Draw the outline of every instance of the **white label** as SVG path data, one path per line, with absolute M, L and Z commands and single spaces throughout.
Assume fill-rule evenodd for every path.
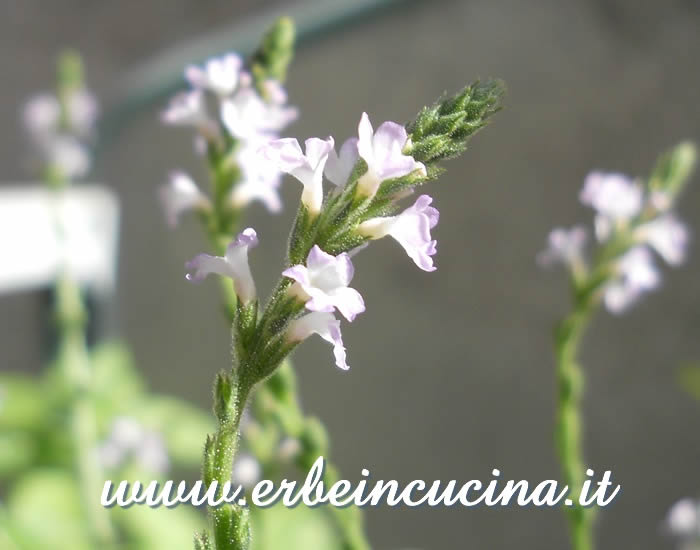
M 66 273 L 81 284 L 101 293 L 110 293 L 114 288 L 117 258 L 119 211 L 118 201 L 114 193 L 102 186 L 84 184 L 56 193 L 39 185 L 26 185 L 14 187 L 0 187 L 0 293 L 29 289 L 51 285 L 60 273 Z

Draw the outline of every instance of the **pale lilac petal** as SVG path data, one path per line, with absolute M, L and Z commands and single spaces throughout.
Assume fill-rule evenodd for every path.
M 283 271 L 282 275 L 291 279 L 299 283 L 304 286 L 309 286 L 310 284 L 309 271 L 307 267 L 302 265 L 295 265 Z
M 315 245 L 311 250 L 307 258 L 306 266 L 302 265 L 293 266 L 284 271 L 283 275 L 292 279 L 297 282 L 290 288 L 290 293 L 305 302 L 305 306 L 309 311 L 324 312 L 331 312 L 337 309 L 348 321 L 353 321 L 356 316 L 365 310 L 364 302 L 360 294 L 356 290 L 348 288 L 354 273 L 354 269 L 349 256 L 346 252 L 336 256 L 328 254 Z
M 582 203 L 593 208 L 600 214 L 616 221 L 625 221 L 637 215 L 641 210 L 643 203 L 643 191 L 640 185 L 632 179 L 622 174 L 612 173 L 593 172 L 587 175 L 579 197 Z
M 402 151 L 407 139 L 406 131 L 401 125 L 391 122 L 384 122 L 378 129 L 376 133 L 372 134 L 372 127 L 366 113 L 363 113 L 358 130 L 359 138 L 357 146 L 359 156 L 366 161 L 368 168 L 358 182 L 358 190 L 361 194 L 371 197 L 375 195 L 382 181 L 404 176 L 418 170 L 425 176 L 427 172 L 424 165 L 408 155 L 403 155 Z
M 347 182 L 359 157 L 357 145 L 358 143 L 358 138 L 350 138 L 343 143 L 338 154 L 333 148 L 330 152 L 325 166 L 324 173 L 327 178 L 338 187 L 343 187 Z
M 431 229 L 435 227 L 439 219 L 439 212 L 435 208 L 430 206 L 432 198 L 426 195 L 420 195 L 414 204 L 397 216 L 381 218 L 373 218 L 362 223 L 358 228 L 359 233 L 372 239 L 378 239 L 388 235 L 395 239 L 404 249 L 408 255 L 421 270 L 428 271 L 435 271 L 432 257 L 436 252 L 436 241 L 431 238 Z
M 174 125 L 191 125 L 198 126 L 208 121 L 205 108 L 204 101 L 201 91 L 197 90 L 180 93 L 173 97 L 168 106 L 162 113 L 161 117 L 164 123 Z
M 340 323 L 332 313 L 324 312 L 312 312 L 301 317 L 291 322 L 288 329 L 287 336 L 291 342 L 299 342 L 304 340 L 312 334 L 317 334 L 322 338 L 333 345 L 335 360 L 337 366 L 346 371 L 349 367 L 346 361 L 346 351 L 342 339 L 342 335 L 340 329 Z
M 232 477 L 233 481 L 243 487 L 249 489 L 253 487 L 261 479 L 262 471 L 259 461 L 252 455 L 244 452 L 237 454 L 233 464 Z
M 231 198 L 233 205 L 237 208 L 243 208 L 247 206 L 253 201 L 257 200 L 262 202 L 272 212 L 279 212 L 282 206 L 279 194 L 279 188 L 281 181 L 281 173 L 273 163 L 269 162 L 261 152 L 260 147 L 266 142 L 258 140 L 248 140 L 239 147 L 236 153 L 236 157 L 241 173 L 241 180 L 232 191 Z
M 639 241 L 648 243 L 665 261 L 674 266 L 680 265 L 685 260 L 686 252 L 689 241 L 689 235 L 686 226 L 672 214 L 667 214 L 639 227 L 636 232 Z
M 175 227 L 181 214 L 208 202 L 193 180 L 186 173 L 179 171 L 174 171 L 170 176 L 168 183 L 160 187 L 159 192 L 159 197 L 163 208 L 165 212 L 166 220 L 170 227 Z
M 639 300 L 643 294 L 658 287 L 661 280 L 660 274 L 653 263 L 653 258 L 647 247 L 637 246 L 628 251 L 617 261 L 616 266 L 618 277 L 606 286 L 604 293 L 604 301 L 608 310 L 616 314 L 622 313 Z
M 23 122 L 25 127 L 34 138 L 41 141 L 54 134 L 58 126 L 60 120 L 61 112 L 60 102 L 56 96 L 48 93 L 41 93 L 31 98 L 25 105 L 23 111 Z
M 71 131 L 83 137 L 90 136 L 94 131 L 95 124 L 99 111 L 99 105 L 94 95 L 88 89 L 82 88 L 71 92 L 67 99 L 67 107 L 68 115 Z
M 185 77 L 193 87 L 204 90 L 208 90 L 220 96 L 225 96 L 231 94 L 237 88 L 243 63 L 241 58 L 236 54 L 231 53 L 217 58 L 213 58 L 207 61 L 203 67 L 195 66 L 190 66 L 185 69 Z
M 700 502 L 689 498 L 684 498 L 674 504 L 669 511 L 665 521 L 665 525 L 671 535 L 683 539 L 700 541 Z
M 199 254 L 189 261 L 185 265 L 187 271 L 186 280 L 196 283 L 200 282 L 206 278 L 209 274 L 216 274 L 233 278 L 235 273 L 225 258 L 206 254 Z
M 301 150 L 297 139 L 287 138 L 271 141 L 261 148 L 261 153 L 280 170 L 293 176 L 303 184 L 302 203 L 308 208 L 310 212 L 316 214 L 320 212 L 323 200 L 323 193 L 322 180 L 325 163 L 329 153 L 333 147 L 333 137 L 325 140 L 314 138 L 307 139 L 305 144 L 306 150 L 305 155 Z
M 369 166 L 374 161 L 373 152 L 373 129 L 367 113 L 363 112 L 358 128 L 358 142 L 357 144 L 359 156 L 363 158 Z
M 60 171 L 63 176 L 68 179 L 80 178 L 86 175 L 90 168 L 91 162 L 90 156 L 87 149 L 82 143 L 72 136 L 64 135 L 55 138 L 46 144 L 46 152 L 49 164 Z
M 212 273 L 233 278 L 235 292 L 243 304 L 249 304 L 256 296 L 256 290 L 248 260 L 248 250 L 258 245 L 258 239 L 255 230 L 251 228 L 247 228 L 238 235 L 228 246 L 224 257 L 211 256 L 206 254 L 200 254 L 185 265 L 188 272 L 186 276 L 188 281 L 199 282 Z
M 537 262 L 544 267 L 549 267 L 560 262 L 566 265 L 572 266 L 582 261 L 583 253 L 587 238 L 587 233 L 584 227 L 576 226 L 570 229 L 556 228 L 551 231 L 548 237 L 548 248 L 537 255 Z

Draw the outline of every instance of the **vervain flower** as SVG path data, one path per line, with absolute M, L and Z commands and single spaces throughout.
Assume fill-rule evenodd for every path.
M 386 180 L 407 175 L 415 171 L 426 174 L 425 166 L 411 156 L 401 153 L 408 140 L 406 130 L 402 125 L 392 122 L 383 122 L 374 133 L 367 113 L 363 113 L 358 128 L 358 137 L 357 148 L 360 157 L 364 159 L 369 169 L 358 181 L 358 190 L 361 194 L 371 197 L 375 195 L 381 183 Z
M 175 227 L 181 214 L 187 211 L 201 207 L 205 207 L 210 203 L 187 173 L 176 171 L 170 174 L 168 183 L 164 184 L 159 190 L 160 199 L 166 214 L 166 219 L 170 227 Z
M 241 181 L 234 186 L 231 197 L 233 205 L 237 208 L 243 208 L 253 201 L 259 200 L 272 212 L 279 212 L 282 207 L 279 195 L 279 188 L 281 181 L 281 173 L 274 164 L 269 162 L 260 154 L 259 149 L 265 142 L 261 140 L 251 140 L 240 145 L 235 156 L 241 171 Z
M 23 112 L 24 124 L 34 145 L 47 164 L 67 179 L 80 178 L 88 173 L 91 163 L 88 149 L 84 141 L 93 134 L 98 111 L 97 101 L 89 91 L 83 88 L 76 88 L 66 95 L 63 105 L 55 95 L 47 93 L 39 94 L 28 101 Z
M 239 89 L 232 97 L 224 99 L 221 104 L 221 119 L 224 125 L 231 135 L 240 139 L 249 139 L 264 135 L 274 138 L 277 134 L 281 130 L 297 118 L 298 112 L 296 108 L 273 102 L 267 104 L 252 86 L 247 86 Z
M 221 97 L 232 94 L 238 85 L 241 79 L 248 80 L 249 78 L 242 74 L 243 62 L 240 56 L 234 53 L 230 53 L 219 57 L 215 57 L 208 60 L 204 63 L 203 67 L 193 65 L 189 66 L 185 69 L 185 77 L 193 88 L 208 90 Z
M 161 117 L 163 122 L 170 125 L 183 126 L 191 126 L 195 127 L 208 139 L 214 139 L 218 137 L 219 133 L 217 125 L 209 116 L 207 112 L 202 90 L 195 89 L 175 95 L 171 100 L 167 108 L 162 112 Z
M 270 142 L 261 148 L 261 152 L 269 161 L 274 163 L 280 170 L 293 176 L 304 185 L 301 200 L 311 214 L 318 214 L 321 210 L 323 199 L 323 173 L 328 156 L 334 145 L 333 137 L 329 137 L 326 141 L 318 138 L 310 138 L 305 141 L 305 153 L 303 153 L 297 140 L 292 138 L 284 138 Z
M 87 149 L 82 143 L 72 136 L 66 135 L 60 135 L 45 144 L 45 154 L 47 158 L 47 162 L 61 173 L 63 177 L 70 179 L 79 178 L 85 176 L 89 170 L 91 163 L 90 156 Z
M 358 227 L 359 233 L 372 239 L 378 239 L 388 235 L 394 238 L 402 247 L 419 268 L 425 271 L 435 271 L 432 257 L 436 252 L 436 241 L 431 239 L 431 229 L 437 225 L 439 218 L 439 211 L 430 205 L 433 199 L 427 195 L 420 195 L 413 206 L 409 207 L 397 216 L 374 218 L 361 223 Z
M 670 509 L 667 515 L 664 523 L 669 534 L 687 542 L 693 541 L 700 544 L 700 502 L 694 500 L 690 498 L 684 498 L 673 505 Z
M 632 218 L 641 212 L 643 204 L 643 191 L 641 186 L 635 181 L 622 174 L 614 173 L 591 172 L 586 178 L 579 197 L 582 203 L 595 209 L 598 214 L 595 221 L 596 236 L 601 241 L 606 240 L 617 226 L 626 224 Z
M 193 282 L 199 282 L 212 273 L 233 278 L 235 291 L 244 306 L 256 298 L 256 289 L 248 261 L 248 252 L 250 248 L 254 248 L 258 243 L 257 235 L 254 229 L 248 228 L 243 231 L 229 244 L 223 257 L 200 254 L 186 264 L 187 273 L 186 279 Z
M 254 456 L 248 453 L 243 452 L 236 455 L 233 465 L 232 474 L 232 480 L 241 486 L 249 489 L 253 487 L 260 479 L 262 472 L 260 464 Z
M 548 248 L 543 251 L 537 256 L 537 260 L 540 265 L 548 267 L 557 263 L 562 263 L 569 266 L 574 267 L 582 263 L 583 250 L 587 239 L 587 233 L 584 227 L 576 226 L 570 229 L 556 228 L 551 231 L 548 237 Z
M 346 184 L 359 157 L 357 146 L 358 141 L 357 138 L 350 138 L 343 143 L 338 154 L 334 148 L 330 150 L 324 171 L 325 176 L 334 184 L 339 187 L 343 187 Z
M 604 292 L 604 302 L 609 311 L 616 314 L 622 313 L 637 301 L 641 295 L 660 286 L 660 274 L 654 265 L 652 255 L 646 247 L 636 246 L 624 254 L 616 263 L 617 278 L 606 285 Z
M 128 417 L 119 417 L 114 420 L 109 437 L 98 449 L 99 456 L 103 465 L 108 468 L 116 468 L 124 464 L 127 460 L 132 459 L 143 468 L 154 473 L 165 473 L 169 466 L 169 458 L 162 438 L 159 434 L 144 427 L 135 419 Z
M 680 264 L 684 261 L 689 237 L 686 226 L 671 213 L 659 217 L 651 221 L 640 226 L 636 229 L 635 234 L 639 242 L 646 243 L 650 246 L 668 263 L 675 266 Z
M 287 277 L 292 279 L 296 282 L 290 289 L 290 293 L 300 298 L 308 310 L 318 312 L 332 312 L 337 309 L 348 321 L 352 322 L 356 315 L 365 311 L 365 305 L 362 297 L 358 291 L 348 286 L 354 274 L 353 265 L 348 254 L 344 253 L 334 256 L 323 251 L 315 245 L 308 254 L 306 265 L 295 265 L 285 270 L 282 274 Z
M 336 365 L 346 371 L 349 367 L 346 362 L 346 350 L 343 344 L 340 328 L 340 322 L 332 313 L 324 312 L 311 312 L 291 322 L 288 327 L 287 336 L 288 341 L 293 342 L 301 342 L 307 338 L 312 334 L 317 334 L 322 338 L 333 345 L 333 349 L 335 358 Z

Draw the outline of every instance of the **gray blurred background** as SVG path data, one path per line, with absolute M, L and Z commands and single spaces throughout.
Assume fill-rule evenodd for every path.
M 646 175 L 657 153 L 682 139 L 700 140 L 700 3 L 694 1 L 606 0 L 570 1 L 469 0 L 403 3 L 304 43 L 293 65 L 288 85 L 291 101 L 300 107 L 303 116 L 287 133 L 296 137 L 335 135 L 337 142 L 354 133 L 360 113 L 366 109 L 374 121 L 409 120 L 422 105 L 479 77 L 499 76 L 508 82 L 507 107 L 429 191 L 441 213 L 436 273 L 421 273 L 394 242 L 378 242 L 357 258 L 355 286 L 364 294 L 368 311 L 344 331 L 351 371 L 336 370 L 328 346 L 319 339 L 308 342 L 295 353 L 305 409 L 325 420 L 332 436 L 334 457 L 347 477 L 356 478 L 365 466 L 381 479 L 488 479 L 494 467 L 506 478 L 537 480 L 559 477 L 551 442 L 554 388 L 550 338 L 552 324 L 568 310 L 564 272 L 541 272 L 533 261 L 551 227 L 591 220 L 576 198 L 585 173 L 595 167 Z M 600 515 L 598 535 L 601 549 L 670 548 L 660 533 L 660 522 L 674 500 L 700 492 L 700 405 L 680 389 L 675 379 L 680 363 L 700 359 L 700 247 L 695 239 L 687 265 L 665 275 L 665 286 L 621 319 L 600 314 L 585 343 L 584 361 L 589 377 L 586 405 L 588 459 L 594 469 L 611 469 L 624 490 L 613 506 Z M 228 363 L 228 332 L 220 318 L 216 283 L 190 286 L 183 279 L 183 263 L 206 246 L 193 219 L 172 232 L 166 229 L 154 192 L 172 168 L 185 168 L 205 183 L 189 131 L 162 127 L 157 117 L 163 100 L 128 119 L 102 152 L 93 178 L 112 184 L 123 202 L 123 223 L 118 304 L 111 330 L 126 338 L 154 390 L 175 393 L 208 408 L 213 374 Z M 56 53 L 65 46 L 77 47 L 85 56 L 89 83 L 109 108 L 118 104 L 120 81 L 149 57 L 263 10 L 292 8 L 293 3 L 216 0 L 91 0 L 2 0 L 0 31 L 0 179 L 27 180 L 18 112 L 28 94 L 51 87 Z M 368 511 L 369 533 L 376 549 L 565 549 L 565 525 L 560 509 L 394 509 L 385 507 Z M 43 352 L 35 337 L 42 324 L 40 295 L 0 296 L 0 369 L 38 371 Z M 251 260 L 261 291 L 271 287 L 278 273 L 300 186 L 290 181 L 284 185 L 285 213 L 275 218 L 256 205 L 247 217 L 262 239 Z M 700 179 L 697 174 L 679 209 L 697 235 L 700 231 Z

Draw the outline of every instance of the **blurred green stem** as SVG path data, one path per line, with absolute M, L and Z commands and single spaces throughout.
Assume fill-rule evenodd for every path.
M 578 302 L 572 313 L 558 325 L 555 335 L 555 346 L 557 365 L 557 392 L 558 402 L 555 432 L 556 445 L 564 479 L 570 490 L 570 498 L 574 501 L 574 505 L 566 509 L 569 522 L 573 550 L 593 550 L 592 529 L 592 509 L 582 507 L 578 503 L 581 488 L 585 478 L 585 468 L 583 452 L 583 423 L 582 402 L 584 386 L 584 372 L 578 360 L 580 342 L 592 316 L 592 306 L 590 298 Z
M 59 339 L 57 355 L 57 363 L 64 376 L 71 394 L 69 420 L 78 477 L 83 498 L 87 523 L 91 532 L 91 537 L 95 547 L 103 547 L 113 542 L 113 532 L 107 510 L 102 507 L 99 499 L 104 479 L 97 454 L 97 425 L 90 393 L 92 373 L 85 335 L 87 315 L 78 285 L 64 274 L 59 279 L 56 286 L 55 320 Z

